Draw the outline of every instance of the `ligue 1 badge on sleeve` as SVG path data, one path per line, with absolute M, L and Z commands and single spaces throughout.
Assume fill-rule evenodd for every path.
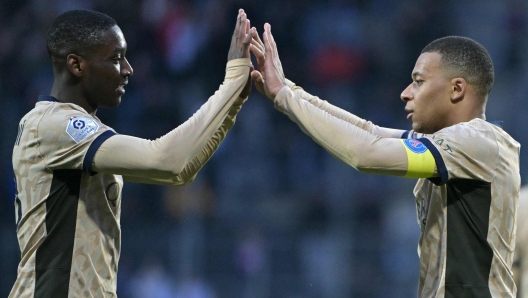
M 86 117 L 74 117 L 76 116 L 70 118 L 66 131 L 71 138 L 77 143 L 85 139 L 89 136 L 93 134 L 98 130 L 99 126 L 93 119 Z

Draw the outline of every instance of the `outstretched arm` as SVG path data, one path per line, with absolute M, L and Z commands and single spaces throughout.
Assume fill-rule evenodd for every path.
M 97 172 L 110 173 L 123 175 L 126 180 L 136 182 L 179 185 L 192 181 L 197 173 L 210 158 L 233 125 L 237 114 L 248 95 L 250 89 L 249 76 L 251 64 L 249 57 L 249 43 L 256 31 L 251 27 L 244 11 L 240 9 L 229 52 L 225 80 L 216 93 L 190 118 L 186 122 L 159 139 L 152 141 L 124 135 L 117 135 L 110 138 L 101 145 L 94 158 L 92 169 Z
M 324 100 L 310 94 L 302 88 L 291 81 L 285 78 L 285 84 L 296 94 L 301 98 L 309 102 L 316 107 L 340 119 L 378 136 L 394 138 L 401 138 L 406 131 L 404 130 L 380 127 L 351 113 L 333 105 Z M 251 75 L 256 87 L 258 91 L 267 96 L 264 87 L 265 81 L 266 53 L 264 44 L 257 34 L 252 40 L 250 49 L 256 58 L 258 63 L 258 70 L 252 71 Z M 280 75 L 285 77 L 280 60 L 273 63 Z
M 336 106 L 333 105 L 324 100 L 310 94 L 300 87 L 296 85 L 291 81 L 287 81 L 287 84 L 290 89 L 303 100 L 307 101 L 316 107 L 328 113 L 333 116 L 356 126 L 364 130 L 380 137 L 395 138 L 401 138 L 406 131 L 405 130 L 381 127 L 372 123 Z
M 124 179 L 130 182 L 172 185 L 182 185 L 193 181 L 199 171 L 203 166 L 212 156 L 235 123 L 236 117 L 247 97 L 239 97 L 233 105 L 223 123 L 213 136 L 197 155 L 192 158 L 179 173 L 174 173 L 165 178 L 159 177 L 160 178 L 135 176 L 125 176 Z
M 335 157 L 362 172 L 380 174 L 395 175 L 415 178 L 420 177 L 427 178 L 436 176 L 435 160 L 430 152 L 417 141 L 409 143 L 399 139 L 379 137 L 349 122 L 339 118 L 303 99 L 288 87 L 282 71 L 278 66 L 280 64 L 276 47 L 269 24 L 266 24 L 263 36 L 265 48 L 265 61 L 264 90 L 270 99 L 274 100 L 275 106 L 292 120 L 298 124 L 303 131 Z M 413 150 L 413 146 L 425 150 Z

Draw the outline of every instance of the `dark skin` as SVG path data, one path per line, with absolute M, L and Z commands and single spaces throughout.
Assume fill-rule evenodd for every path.
M 104 43 L 90 49 L 88 54 L 82 55 L 72 53 L 67 55 L 66 59 L 52 58 L 55 78 L 51 93 L 58 101 L 72 103 L 79 105 L 89 113 L 94 114 L 99 106 L 115 107 L 120 103 L 121 97 L 124 93 L 124 87 L 128 82 L 128 78 L 133 74 L 133 70 L 125 57 L 127 46 L 126 42 L 122 33 L 118 26 L 114 26 L 103 33 Z
M 54 97 L 60 102 L 77 104 L 91 114 L 95 114 L 99 106 L 112 107 L 118 106 L 121 101 L 121 97 L 125 92 L 124 87 L 128 82 L 128 78 L 134 73 L 131 65 L 125 57 L 127 49 L 127 43 L 121 30 L 117 25 L 103 32 L 104 42 L 87 50 L 87 54 L 80 55 L 75 53 L 68 54 L 66 58 L 52 57 L 54 76 L 54 81 L 50 95 Z M 250 23 L 244 11 L 240 8 L 228 55 L 228 60 L 250 57 L 249 46 L 252 39 L 256 34 L 255 28 L 250 28 Z M 251 90 L 251 80 L 250 77 L 239 97 L 246 98 Z

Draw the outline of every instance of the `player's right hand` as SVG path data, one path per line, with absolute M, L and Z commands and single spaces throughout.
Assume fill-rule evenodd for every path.
M 250 58 L 249 48 L 250 42 L 256 33 L 256 29 L 254 27 L 250 29 L 250 22 L 247 18 L 247 16 L 243 9 L 239 9 L 239 13 L 237 19 L 236 26 L 234 32 L 232 36 L 231 45 L 228 54 L 228 61 L 239 58 Z
M 251 72 L 251 77 L 253 80 L 258 91 L 264 94 L 269 98 L 273 100 L 278 92 L 286 85 L 286 80 L 283 71 L 276 44 L 271 33 L 271 24 L 266 23 L 264 27 L 265 32 L 263 34 L 264 43 L 257 37 L 252 40 L 251 50 L 257 59 L 259 69 Z

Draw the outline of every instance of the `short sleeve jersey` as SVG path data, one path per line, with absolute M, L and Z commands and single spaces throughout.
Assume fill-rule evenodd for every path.
M 17 235 L 21 251 L 21 258 L 16 281 L 9 297 L 115 297 L 117 268 L 120 251 L 120 213 L 122 182 L 122 176 L 91 172 L 91 164 L 96 151 L 104 141 L 116 133 L 76 104 L 61 103 L 49 96 L 40 96 L 35 108 L 23 117 L 19 125 L 19 133 L 14 147 L 12 159 L 18 193 L 15 204 L 17 212 Z
M 416 198 L 418 221 L 422 231 L 419 242 L 420 268 L 418 297 L 515 297 L 516 289 L 511 271 L 515 236 L 517 206 L 520 186 L 519 159 L 520 144 L 499 127 L 481 119 L 473 120 L 442 129 L 433 135 L 419 139 L 433 154 L 440 177 L 428 179 L 419 179 L 414 191 Z

